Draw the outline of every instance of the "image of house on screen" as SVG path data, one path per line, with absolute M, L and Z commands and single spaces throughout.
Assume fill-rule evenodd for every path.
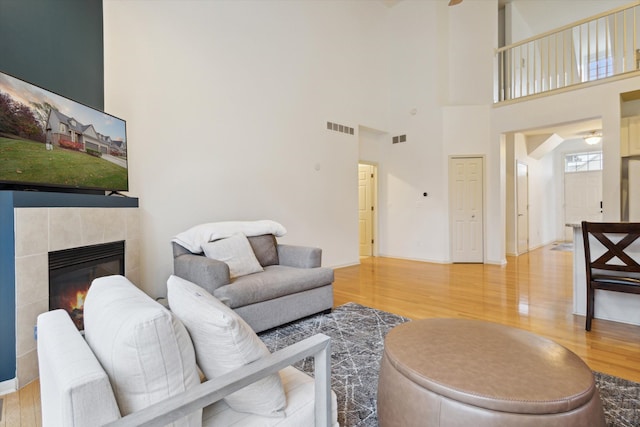
M 55 146 L 82 151 L 97 152 L 122 157 L 126 157 L 126 143 L 121 140 L 114 140 L 109 136 L 98 133 L 92 124 L 85 125 L 73 118 L 65 115 L 57 110 L 51 109 L 47 121 L 47 133 L 52 132 L 47 137 L 47 141 L 49 141 Z

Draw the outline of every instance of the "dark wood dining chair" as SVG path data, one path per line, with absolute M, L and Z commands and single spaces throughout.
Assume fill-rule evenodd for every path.
M 586 330 L 590 332 L 594 311 L 594 298 L 596 289 L 636 294 L 640 294 L 640 263 L 630 255 L 629 250 L 631 246 L 640 236 L 640 223 L 611 223 L 582 221 L 582 228 L 585 258 L 587 290 Z M 594 244 L 590 237 L 595 239 L 601 244 Z M 637 253 L 640 257 L 640 248 L 636 248 Z

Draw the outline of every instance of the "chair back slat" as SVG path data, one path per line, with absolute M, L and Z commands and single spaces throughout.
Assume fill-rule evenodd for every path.
M 636 272 L 640 272 L 640 264 L 624 251 L 640 237 L 640 233 L 630 233 L 615 244 L 608 236 L 603 233 L 595 232 L 589 233 L 594 236 L 606 249 L 605 253 L 595 260 L 590 263 L 593 268 Z M 608 262 L 616 259 L 624 264 L 611 264 Z
M 636 255 L 636 259 L 630 254 L 629 250 L 633 248 L 633 243 L 640 238 L 640 223 L 595 223 L 584 221 L 582 225 L 583 237 L 585 253 L 585 263 L 587 270 L 587 279 L 590 280 L 593 273 L 597 270 L 602 270 L 623 273 L 640 274 L 640 245 L 636 245 L 635 249 Z M 600 243 L 601 249 L 605 251 L 595 259 L 591 259 L 591 255 L 594 249 L 590 239 L 590 235 Z

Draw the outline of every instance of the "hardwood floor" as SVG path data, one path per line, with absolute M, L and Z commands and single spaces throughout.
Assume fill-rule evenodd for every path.
M 572 252 L 553 250 L 548 246 L 517 257 L 508 257 L 507 266 L 476 264 L 436 264 L 388 258 L 361 258 L 361 265 L 335 269 L 334 302 L 336 306 L 350 301 L 415 319 L 442 317 L 481 319 L 521 328 L 551 339 L 575 352 L 594 370 L 640 382 L 640 326 L 636 326 L 595 319 L 590 333 L 584 330 L 585 316 L 572 315 Z
M 35 381 L 22 388 L 17 392 L 5 395 L 0 397 L 3 401 L 0 413 L 0 427 L 42 427 L 41 419 L 40 398 L 39 382 Z
M 575 352 L 594 370 L 640 382 L 640 327 L 595 319 L 590 332 L 584 330 L 585 317 L 572 315 L 572 252 L 554 251 L 548 246 L 518 257 L 508 257 L 508 264 L 504 266 L 477 264 L 435 264 L 388 258 L 363 258 L 360 265 L 335 269 L 334 300 L 335 305 L 353 302 L 416 319 L 435 317 L 448 317 L 482 319 L 522 328 L 554 340 Z M 41 426 L 39 384 L 35 381 L 17 392 L 0 397 L 4 399 L 0 420 L 0 427 L 22 427 Z

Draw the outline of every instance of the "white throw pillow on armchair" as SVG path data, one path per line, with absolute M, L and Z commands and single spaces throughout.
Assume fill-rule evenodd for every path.
M 169 305 L 172 311 L 183 323 L 189 332 L 195 348 L 197 363 L 207 378 L 215 378 L 270 354 L 269 350 L 246 322 L 231 309 L 196 284 L 172 275 L 167 282 Z M 284 411 L 287 402 L 280 376 L 276 374 L 272 374 L 228 396 L 224 399 L 231 408 L 239 412 L 246 412 L 269 417 L 284 417 Z
M 202 246 L 205 254 L 209 258 L 215 259 L 224 262 L 229 266 L 230 276 L 231 279 L 245 275 L 263 271 L 263 269 L 255 255 L 251 246 L 246 236 L 240 232 L 230 237 L 206 243 Z

